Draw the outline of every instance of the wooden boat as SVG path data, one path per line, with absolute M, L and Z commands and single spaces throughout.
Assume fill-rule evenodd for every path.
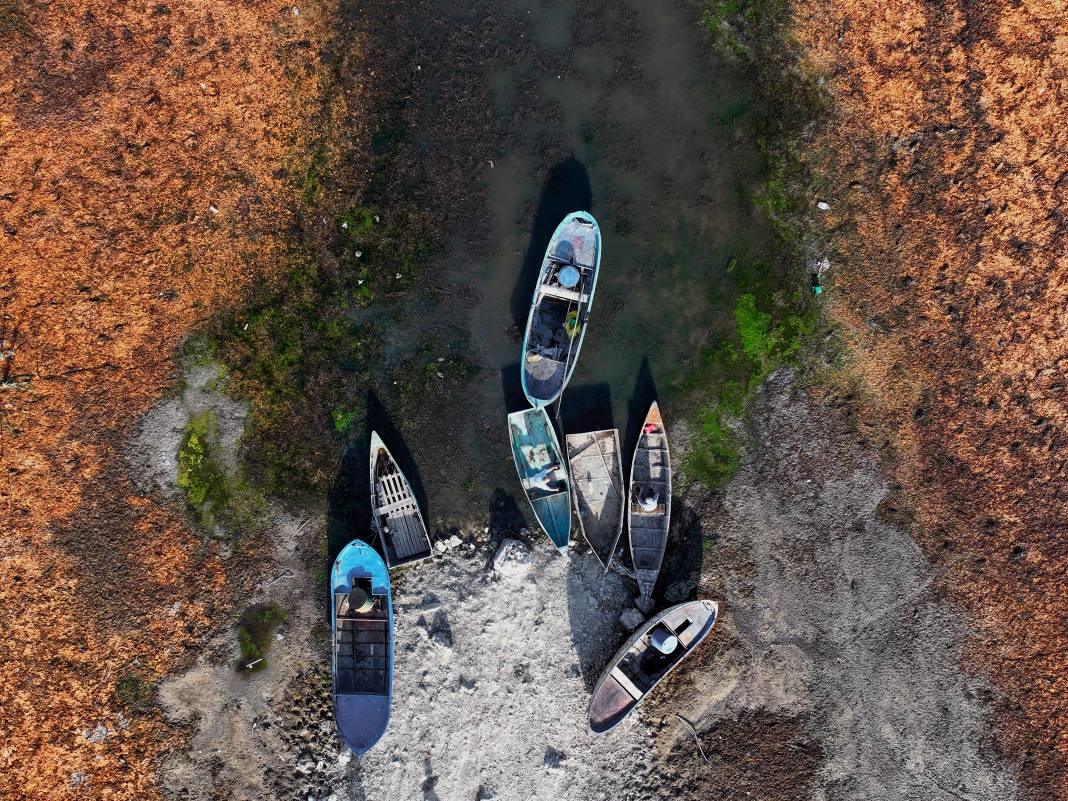
M 387 566 L 391 568 L 428 558 L 432 553 L 431 542 L 416 498 L 409 482 L 377 433 L 372 431 L 370 443 L 370 474 L 372 513 L 372 527 L 380 539 Z
M 575 212 L 566 216 L 556 229 L 547 248 L 530 309 L 523 345 L 521 378 L 524 394 L 535 408 L 551 404 L 561 395 L 573 372 L 584 339 L 588 317 L 591 310 L 601 258 L 601 239 L 598 224 L 589 212 Z
M 624 487 L 618 433 L 616 429 L 565 435 L 570 476 L 579 526 L 595 555 L 607 571 L 621 537 L 626 493 Z
M 333 654 L 333 694 L 336 722 L 342 738 L 357 756 L 363 754 L 379 740 L 389 724 L 393 679 L 393 616 L 388 568 L 376 550 L 359 539 L 347 544 L 335 560 L 331 574 Z
M 699 600 L 679 604 L 660 613 L 644 623 L 615 655 L 595 686 L 588 710 L 589 728 L 595 733 L 605 733 L 626 718 L 660 681 L 666 676 L 706 638 L 716 622 L 719 606 L 713 601 Z
M 540 524 L 561 554 L 566 553 L 569 543 L 571 516 L 570 486 L 566 467 L 555 431 L 544 408 L 536 408 L 510 414 L 508 422 L 512 453 L 523 489 Z
M 667 437 L 658 404 L 654 400 L 645 419 L 634 454 L 631 467 L 628 510 L 628 526 L 633 567 L 641 596 L 640 603 L 647 611 L 662 563 L 670 526 L 671 498 L 671 468 Z M 650 505 L 647 509 L 643 504 L 643 498 Z

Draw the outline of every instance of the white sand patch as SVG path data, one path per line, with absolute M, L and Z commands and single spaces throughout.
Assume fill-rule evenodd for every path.
M 394 597 L 397 645 L 393 718 L 385 738 L 361 760 L 360 777 L 365 798 L 414 799 L 612 799 L 625 797 L 636 776 L 646 770 L 648 733 L 636 715 L 605 738 L 589 734 L 586 721 L 589 687 L 624 637 L 617 618 L 632 596 L 632 583 L 614 573 L 605 576 L 589 554 L 561 557 L 541 542 L 532 555 L 530 572 L 522 577 L 501 577 L 483 557 L 459 553 L 395 574 Z

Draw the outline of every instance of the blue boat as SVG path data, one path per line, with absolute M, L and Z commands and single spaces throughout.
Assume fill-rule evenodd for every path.
M 529 313 L 523 344 L 521 378 L 524 395 L 535 408 L 549 405 L 559 398 L 571 376 L 580 353 L 594 296 L 601 257 L 601 237 L 598 224 L 587 211 L 568 214 L 554 232 L 546 251 Z
M 336 722 L 342 738 L 357 756 L 366 752 L 382 737 L 389 723 L 393 680 L 393 614 L 388 570 L 379 553 L 363 541 L 354 540 L 341 551 L 334 563 L 331 575 L 333 652 L 333 692 Z
M 555 431 L 544 408 L 536 408 L 510 414 L 507 419 L 513 456 L 524 492 L 540 524 L 560 553 L 566 554 L 569 544 L 571 518 L 570 479 Z

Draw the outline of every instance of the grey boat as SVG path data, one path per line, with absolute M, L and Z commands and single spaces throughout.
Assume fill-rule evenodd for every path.
M 645 419 L 635 450 L 631 468 L 628 511 L 628 525 L 633 566 L 640 593 L 639 605 L 648 611 L 653 591 L 662 563 L 670 526 L 671 498 L 671 465 L 666 432 L 658 404 L 654 400 Z
M 623 480 L 618 430 L 611 429 L 566 435 L 566 445 L 576 512 L 583 535 L 603 567 L 607 571 L 619 542 L 622 532 L 626 493 Z

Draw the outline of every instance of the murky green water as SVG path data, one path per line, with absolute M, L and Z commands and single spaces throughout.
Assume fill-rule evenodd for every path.
M 396 57 L 419 70 L 405 91 L 404 114 L 410 140 L 407 153 L 427 161 L 411 171 L 429 185 L 447 179 L 455 182 L 446 192 L 411 183 L 418 203 L 448 203 L 453 210 L 442 255 L 432 264 L 424 287 L 399 305 L 372 312 L 384 333 L 386 359 L 376 382 L 382 389 L 381 408 L 372 408 L 369 424 L 400 441 L 400 457 L 425 496 L 432 525 L 463 524 L 492 517 L 502 525 L 529 511 L 520 495 L 505 435 L 505 413 L 525 406 L 518 379 L 521 336 L 540 259 L 553 228 L 567 212 L 585 207 L 599 219 L 604 237 L 602 269 L 582 355 L 562 403 L 562 419 L 568 431 L 617 425 L 629 453 L 649 400 L 659 395 L 668 425 L 691 413 L 696 400 L 679 389 L 701 352 L 734 328 L 730 294 L 722 291 L 730 256 L 755 257 L 767 250 L 770 237 L 766 222 L 747 197 L 763 178 L 754 140 L 751 80 L 715 55 L 693 4 L 659 0 L 585 4 L 520 0 L 510 4 L 430 2 L 428 22 L 407 20 L 403 35 L 408 51 Z M 463 352 L 482 370 L 446 403 L 410 404 L 401 418 L 390 395 L 391 374 L 422 343 L 442 353 Z

